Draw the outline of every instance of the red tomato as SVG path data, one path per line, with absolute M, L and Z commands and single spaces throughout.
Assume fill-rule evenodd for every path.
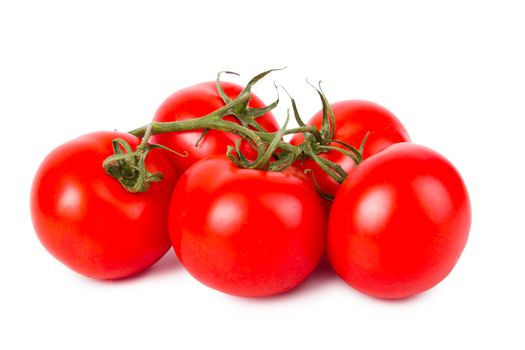
M 233 145 L 240 136 L 211 129 L 197 147 L 195 146 L 202 134 L 202 130 L 193 131 L 170 133 L 155 135 L 151 138 L 151 142 L 164 145 L 171 149 L 181 153 L 185 151 L 189 152 L 188 157 L 181 157 L 174 154 L 170 157 L 173 161 L 178 172 L 181 173 L 197 161 L 211 155 L 226 155 L 227 146 Z M 174 93 L 160 106 L 155 115 L 154 121 L 161 122 L 168 122 L 201 117 L 211 113 L 225 105 L 217 91 L 215 82 L 206 82 L 183 89 Z M 257 119 L 258 123 L 268 131 L 273 132 L 279 130 L 279 126 L 272 114 L 268 112 Z M 237 97 L 243 88 L 235 84 L 222 81 L 221 85 L 227 95 L 231 98 Z M 247 142 L 243 142 L 242 152 L 249 158 L 255 158 L 256 153 Z M 266 107 L 264 103 L 252 93 L 249 107 L 256 108 Z M 238 122 L 237 117 L 227 115 L 226 120 Z
M 170 208 L 169 223 L 171 237 L 175 251 L 185 268 L 198 280 L 208 286 L 226 293 L 246 297 L 267 296 L 284 292 L 298 285 L 314 270 L 324 252 L 325 228 L 326 220 L 320 197 L 300 172 L 290 168 L 283 172 L 269 172 L 237 168 L 223 155 L 199 161 L 183 174 L 174 191 Z
M 458 260 L 465 246 L 470 228 L 471 212 L 468 194 L 463 181 L 454 166 L 442 156 L 431 149 L 409 143 L 401 143 L 392 146 L 364 161 L 351 172 L 338 191 L 331 209 L 329 225 L 327 254 L 334 269 L 349 285 L 367 294 L 382 298 L 403 298 L 428 290 L 448 275 Z
M 410 141 L 408 134 L 402 124 L 391 112 L 377 104 L 361 100 L 350 100 L 335 103 L 331 105 L 336 119 L 336 130 L 335 139 L 345 142 L 358 149 L 367 132 L 369 133 L 363 152 L 363 160 L 379 152 L 391 144 Z M 297 166 L 302 169 L 311 169 L 321 189 L 325 192 L 333 196 L 337 191 L 340 185 L 329 176 L 312 160 L 306 160 L 302 162 L 298 162 Z M 340 165 L 346 173 L 350 172 L 354 166 L 352 159 L 337 151 L 330 151 L 319 155 Z M 320 129 L 322 124 L 322 118 L 323 114 L 321 109 L 307 124 L 313 125 Z M 304 138 L 303 134 L 296 134 L 291 141 L 294 146 L 303 142 Z M 341 147 L 341 144 L 333 143 L 329 146 Z
M 169 249 L 170 243 L 167 225 L 168 206 L 172 189 L 176 181 L 176 175 L 170 161 L 158 150 L 151 150 L 145 161 L 150 172 L 162 171 L 164 177 L 163 181 L 152 183 L 148 191 L 141 193 L 131 193 L 125 190 L 118 181 L 106 174 L 102 166 L 104 159 L 113 153 L 112 140 L 117 137 L 125 140 L 134 148 L 140 143 L 140 139 L 129 134 L 114 132 L 95 132 L 75 139 L 58 147 L 47 156 L 39 168 L 34 180 L 31 195 L 31 211 L 34 227 L 38 237 L 46 249 L 57 259 L 75 271 L 89 277 L 101 279 L 115 279 L 129 276 L 145 269 L 162 257 Z

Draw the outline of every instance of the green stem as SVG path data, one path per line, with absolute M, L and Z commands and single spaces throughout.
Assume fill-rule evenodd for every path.
M 107 173 L 119 180 L 129 192 L 144 192 L 151 182 L 160 181 L 163 175 L 159 173 L 149 173 L 146 169 L 144 161 L 151 148 L 166 148 L 162 146 L 148 143 L 150 136 L 163 133 L 202 130 L 217 130 L 241 136 L 235 143 L 235 147 L 229 145 L 227 155 L 238 166 L 251 169 L 260 169 L 272 171 L 282 171 L 299 159 L 312 159 L 331 177 L 340 184 L 347 175 L 340 165 L 318 156 L 319 152 L 338 151 L 352 158 L 356 164 L 360 161 L 365 138 L 359 150 L 342 142 L 345 149 L 331 146 L 335 133 L 335 116 L 320 86 L 316 89 L 323 104 L 323 125 L 319 131 L 315 126 L 303 124 L 295 102 L 291 97 L 294 116 L 300 126 L 286 130 L 286 124 L 280 131 L 268 132 L 255 120 L 274 108 L 279 103 L 279 95 L 274 102 L 263 108 L 248 108 L 252 85 L 274 70 L 270 70 L 260 74 L 251 80 L 239 95 L 234 99 L 229 98 L 220 85 L 220 72 L 217 78 L 217 91 L 226 105 L 203 117 L 169 122 L 153 122 L 128 132 L 143 139 L 134 152 L 125 141 L 117 139 L 113 141 L 115 153 L 104 161 L 104 167 Z M 247 159 L 240 150 L 242 140 L 246 140 L 257 152 L 257 158 L 253 160 Z M 296 146 L 282 140 L 283 135 L 304 133 L 304 141 Z M 235 116 L 239 123 L 228 121 L 223 118 L 229 115 Z
M 315 134 L 319 132 L 317 128 L 315 126 L 311 126 L 305 125 L 306 126 L 302 126 L 294 128 L 288 129 L 285 131 L 285 135 L 291 134 L 302 133 L 310 133 L 315 135 Z
M 137 152 L 144 152 L 146 149 L 148 145 L 149 138 L 151 137 L 152 129 L 151 123 L 149 126 L 147 126 L 143 136 L 141 142 L 139 146 L 137 146 Z
M 360 159 L 356 156 L 356 154 L 344 149 L 337 147 L 324 145 L 322 145 L 317 148 L 322 151 L 327 151 L 331 150 L 342 153 L 352 159 L 356 165 L 360 163 Z M 357 153 L 358 156 L 360 154 L 358 153 Z
M 265 150 L 263 148 L 265 143 L 271 143 L 274 138 L 276 133 L 256 131 L 251 130 L 235 123 L 221 119 L 219 110 L 205 116 L 199 118 L 170 122 L 153 122 L 142 127 L 133 130 L 128 133 L 144 138 L 149 128 L 151 135 L 175 132 L 188 131 L 202 129 L 213 129 L 233 133 L 252 140 L 255 145 L 257 145 L 257 149 Z M 277 148 L 299 154 L 301 153 L 297 147 L 283 141 L 277 143 Z M 284 134 L 290 134 L 290 131 L 299 132 L 311 132 L 318 129 L 312 126 L 307 126 L 287 130 Z

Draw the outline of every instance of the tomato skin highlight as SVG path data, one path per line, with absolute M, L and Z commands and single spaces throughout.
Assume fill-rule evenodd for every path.
M 329 220 L 327 252 L 331 264 L 339 276 L 354 288 L 366 294 L 381 298 L 394 299 L 408 297 L 432 288 L 450 273 L 461 255 L 467 241 L 471 220 L 471 207 L 466 187 L 458 172 L 450 162 L 437 152 L 425 147 L 408 143 L 400 143 L 391 146 L 361 163 L 349 175 L 340 188 L 333 203 Z
M 410 141 L 410 137 L 404 127 L 394 114 L 385 108 L 375 103 L 363 100 L 347 100 L 331 104 L 336 121 L 336 130 L 335 139 L 348 143 L 358 149 L 368 131 L 369 134 L 363 152 L 363 160 L 380 152 L 391 144 Z M 323 171 L 313 160 L 307 159 L 295 165 L 302 169 L 311 169 L 319 186 L 323 192 L 334 196 L 340 185 Z M 354 168 L 355 164 L 350 158 L 337 151 L 329 151 L 318 155 L 339 164 L 347 174 Z M 323 115 L 322 110 L 314 115 L 307 125 L 313 125 L 321 129 Z M 305 140 L 303 134 L 295 134 L 290 143 L 296 146 Z M 341 147 L 338 143 L 331 143 L 330 146 Z
M 170 156 L 179 175 L 197 161 L 212 155 L 225 155 L 229 145 L 233 146 L 235 142 L 240 136 L 217 130 L 210 130 L 201 141 L 198 147 L 195 146 L 202 134 L 203 130 L 188 131 L 155 135 L 151 138 L 151 143 L 158 143 L 178 152 L 188 151 L 188 157 L 181 157 L 174 155 Z M 174 93 L 163 102 L 156 112 L 153 121 L 158 122 L 169 122 L 202 117 L 211 113 L 225 105 L 217 91 L 215 81 L 198 84 L 185 88 Z M 257 122 L 266 130 L 272 132 L 279 130 L 279 126 L 273 114 L 269 112 L 257 118 Z M 243 89 L 241 86 L 227 82 L 221 82 L 224 91 L 232 99 L 238 96 Z M 244 140 L 241 145 L 241 149 L 246 157 L 254 160 L 257 152 Z M 252 92 L 249 107 L 262 108 L 266 105 Z M 226 116 L 225 120 L 239 123 L 235 116 Z
M 300 284 L 316 267 L 324 251 L 326 220 L 321 199 L 302 174 L 291 168 L 280 173 L 238 168 L 222 155 L 200 161 L 188 169 L 180 179 L 173 193 L 170 209 L 169 222 L 170 232 L 175 252 L 184 266 L 197 280 L 214 289 L 237 296 L 250 297 L 268 296 L 284 292 Z
M 171 247 L 167 226 L 168 205 L 171 191 L 175 184 L 177 177 L 172 165 L 159 149 L 152 149 L 146 158 L 146 165 L 149 171 L 154 172 L 161 171 L 165 177 L 160 182 L 152 183 L 148 191 L 141 193 L 131 193 L 125 190 L 118 181 L 106 174 L 102 166 L 104 159 L 113 154 L 112 140 L 117 137 L 126 140 L 134 149 L 140 143 L 140 139 L 129 134 L 117 132 L 102 131 L 84 135 L 59 146 L 46 157 L 39 168 L 34 179 L 31 194 L 31 215 L 36 234 L 43 245 L 53 256 L 73 270 L 88 277 L 99 279 L 117 279 L 129 276 L 146 269 L 162 257 Z

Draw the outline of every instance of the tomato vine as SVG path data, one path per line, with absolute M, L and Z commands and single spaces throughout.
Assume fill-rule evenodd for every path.
M 216 82 L 217 92 L 226 105 L 203 117 L 169 122 L 152 122 L 128 133 L 142 138 L 143 142 L 135 151 L 122 140 L 114 140 L 113 145 L 115 154 L 105 160 L 103 166 L 107 173 L 115 178 L 130 192 L 142 192 L 147 190 L 151 182 L 158 181 L 162 178 L 161 174 L 151 174 L 146 170 L 144 160 L 150 148 L 165 147 L 148 143 L 150 136 L 163 133 L 196 130 L 203 130 L 203 134 L 197 143 L 198 144 L 209 130 L 218 130 L 240 135 L 241 139 L 237 140 L 234 146 L 228 146 L 227 156 L 237 167 L 270 171 L 282 171 L 298 160 L 313 159 L 319 167 L 338 183 L 342 183 L 347 175 L 340 165 L 325 158 L 319 156 L 320 152 L 337 151 L 349 157 L 357 164 L 362 161 L 362 153 L 366 135 L 359 149 L 334 138 L 336 128 L 334 114 L 320 84 L 316 87 L 308 82 L 317 92 L 322 102 L 323 119 L 322 126 L 319 130 L 314 126 L 305 125 L 299 114 L 296 102 L 282 86 L 275 85 L 278 96 L 274 102 L 263 108 L 252 108 L 248 106 L 253 86 L 270 73 L 280 69 L 272 69 L 261 73 L 251 79 L 239 95 L 233 99 L 227 96 L 222 88 L 220 79 L 222 74 L 237 74 L 232 72 L 224 71 L 217 74 Z M 268 132 L 257 122 L 257 118 L 274 109 L 279 103 L 279 86 L 283 89 L 290 98 L 294 116 L 299 126 L 288 130 L 289 110 L 283 127 L 275 132 Z M 257 157 L 253 160 L 248 159 L 240 150 L 240 143 L 245 139 L 257 153 Z M 303 133 L 304 141 L 298 145 L 292 145 L 282 139 L 284 135 Z M 223 119 L 231 115 L 235 116 L 239 124 Z M 331 142 L 339 143 L 342 147 L 330 146 Z

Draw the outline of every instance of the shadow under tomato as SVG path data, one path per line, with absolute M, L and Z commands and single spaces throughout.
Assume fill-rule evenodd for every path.
M 122 284 L 129 283 L 145 278 L 157 277 L 167 275 L 172 275 L 181 269 L 182 267 L 175 254 L 171 248 L 162 258 L 150 267 L 136 274 L 126 277 L 118 279 L 110 280 L 94 280 L 101 283 L 116 284 Z
M 348 291 L 348 298 L 361 298 L 365 301 L 378 303 L 382 303 L 390 305 L 400 305 L 407 304 L 419 301 L 427 296 L 432 290 L 412 296 L 399 299 L 388 299 L 375 297 L 367 295 L 353 288 L 340 278 L 337 275 L 333 270 L 326 256 L 324 256 L 314 272 L 303 282 L 298 286 L 284 293 L 272 296 L 252 298 L 245 298 L 227 295 L 243 302 L 259 304 L 270 303 L 285 301 L 290 298 L 300 298 L 315 293 L 323 293 L 322 289 L 328 285 L 333 285 L 337 284 L 342 288 Z
M 174 271 L 179 271 L 182 267 L 182 266 L 173 250 L 174 249 L 170 249 L 159 261 L 149 268 L 139 274 L 142 275 L 150 275 L 155 276 L 170 275 L 174 273 Z
M 317 267 L 309 277 L 303 282 L 298 286 L 281 295 L 284 296 L 291 295 L 308 294 L 317 291 L 324 285 L 331 283 L 337 283 L 341 280 L 339 278 L 333 270 L 325 255 L 320 262 Z
M 242 302 L 253 303 L 269 303 L 285 301 L 290 298 L 294 298 L 304 296 L 321 291 L 323 286 L 341 281 L 332 269 L 326 257 L 323 257 L 317 267 L 306 280 L 296 287 L 289 290 L 283 293 L 276 295 L 264 297 L 260 297 L 246 298 L 228 295 L 230 297 Z
M 433 293 L 431 292 L 433 291 L 429 290 L 418 294 L 406 297 L 394 299 L 382 298 L 369 296 L 367 297 L 377 302 L 393 305 L 400 305 L 418 302 L 426 297 L 427 295 Z

